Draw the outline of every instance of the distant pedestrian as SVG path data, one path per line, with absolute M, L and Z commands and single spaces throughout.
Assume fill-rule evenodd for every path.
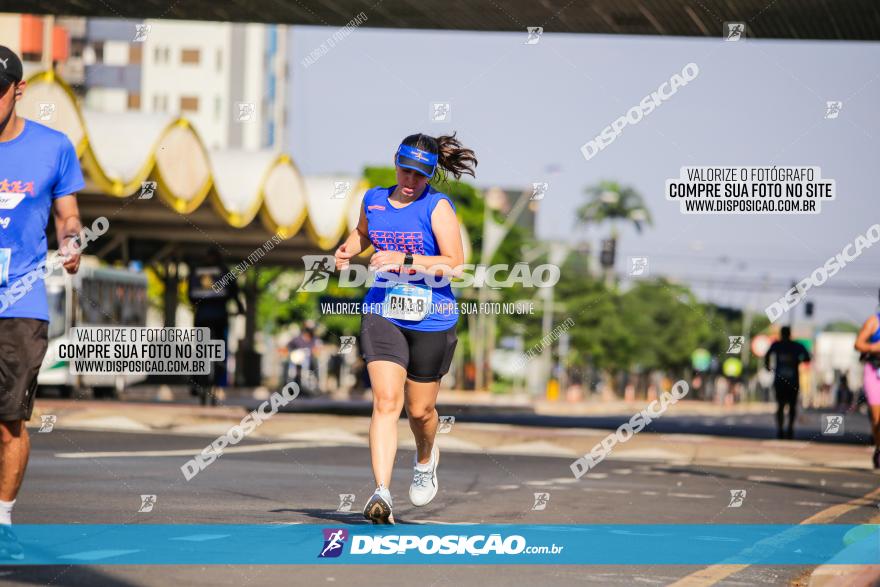
M 801 343 L 791 340 L 791 331 L 789 326 L 781 327 L 780 333 L 781 339 L 773 343 L 765 356 L 765 368 L 770 369 L 771 356 L 775 358 L 774 375 L 774 388 L 776 393 L 777 409 L 777 435 L 780 439 L 785 438 L 792 439 L 794 435 L 794 423 L 796 416 L 796 409 L 799 391 L 799 367 L 802 362 L 808 362 L 810 358 L 809 352 Z M 788 423 L 787 430 L 783 431 L 784 411 L 788 406 Z

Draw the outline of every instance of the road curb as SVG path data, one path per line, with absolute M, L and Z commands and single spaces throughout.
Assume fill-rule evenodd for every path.
M 850 544 L 827 563 L 819 566 L 811 573 L 807 587 L 880 587 L 880 564 L 875 565 L 857 564 L 835 564 L 835 561 L 850 560 L 880 560 L 880 544 L 875 530 L 867 536 L 856 540 Z M 876 517 L 867 523 L 874 524 L 878 521 Z
M 844 565 L 826 564 L 818 567 L 812 572 L 809 578 L 808 587 L 875 587 L 880 586 L 880 565 Z

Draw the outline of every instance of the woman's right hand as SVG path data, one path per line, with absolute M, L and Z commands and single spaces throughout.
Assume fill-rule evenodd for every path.
M 336 268 L 338 270 L 344 269 L 349 267 L 350 262 L 349 261 L 353 254 L 347 252 L 347 243 L 343 243 L 343 244 L 339 246 L 335 252 Z

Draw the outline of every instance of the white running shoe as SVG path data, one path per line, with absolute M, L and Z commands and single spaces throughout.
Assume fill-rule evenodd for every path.
M 435 496 L 438 490 L 437 470 L 439 463 L 439 449 L 435 440 L 432 450 L 430 461 L 426 464 L 419 464 L 417 455 L 415 459 L 413 480 L 409 492 L 409 496 L 413 505 L 418 506 L 424 506 L 431 502 Z
M 384 485 L 380 485 L 368 501 L 363 512 L 364 516 L 375 524 L 395 524 L 392 511 L 392 500 L 390 492 Z

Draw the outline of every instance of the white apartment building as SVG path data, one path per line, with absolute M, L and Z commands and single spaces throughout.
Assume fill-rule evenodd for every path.
M 179 113 L 192 121 L 202 139 L 209 148 L 281 148 L 284 134 L 286 86 L 285 27 L 271 25 L 157 20 L 143 22 L 147 27 L 141 58 L 141 86 L 140 109 L 147 112 Z

